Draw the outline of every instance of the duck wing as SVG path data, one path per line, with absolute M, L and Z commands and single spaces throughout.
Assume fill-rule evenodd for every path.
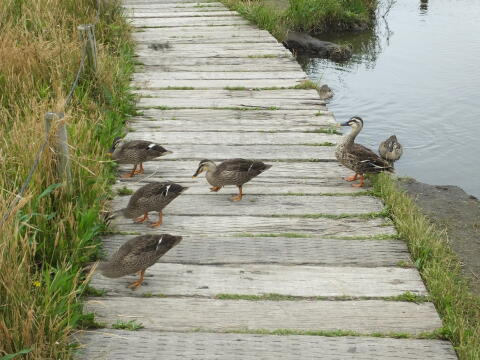
M 118 249 L 116 253 L 112 255 L 112 261 L 123 261 L 134 257 L 138 257 L 140 254 L 144 254 L 150 252 L 155 252 L 155 246 L 158 242 L 159 236 L 157 235 L 141 235 L 128 240 Z
M 366 173 L 370 172 L 393 171 L 393 169 L 390 164 L 379 156 L 374 152 L 366 147 L 362 145 L 354 143 L 352 146 L 351 152 L 355 157 L 359 167 Z
M 124 150 L 129 151 L 127 150 L 134 151 L 143 151 L 148 152 L 150 156 L 154 156 L 155 155 L 159 156 L 164 153 L 168 151 L 167 150 L 159 144 L 153 142 L 142 140 L 134 140 L 127 142 L 124 146 Z
M 250 160 L 239 158 L 233 159 L 226 160 L 220 164 L 218 166 L 216 171 L 220 174 L 223 172 L 242 172 L 255 174 L 255 176 L 270 168 L 271 166 L 264 163 L 260 161 Z

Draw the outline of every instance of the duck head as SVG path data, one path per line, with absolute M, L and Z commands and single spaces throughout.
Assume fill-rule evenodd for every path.
M 197 169 L 195 173 L 192 177 L 194 178 L 198 176 L 200 174 L 205 171 L 211 171 L 215 170 L 216 166 L 214 162 L 210 160 L 206 159 L 202 160 L 201 160 Z
M 350 126 L 353 130 L 360 129 L 363 127 L 363 122 L 362 118 L 358 116 L 354 116 L 347 121 L 343 123 L 339 124 L 342 126 Z
M 116 149 L 124 143 L 124 140 L 120 137 L 115 137 L 113 141 L 112 145 L 108 152 L 109 155 L 112 155 L 115 150 Z

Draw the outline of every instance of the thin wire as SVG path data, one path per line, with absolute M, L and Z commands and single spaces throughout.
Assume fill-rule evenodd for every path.
M 72 99 L 73 95 L 74 92 L 78 85 L 80 77 L 84 69 L 85 62 L 87 55 L 87 40 L 85 39 L 80 65 L 77 72 L 75 79 L 66 98 L 64 107 L 66 108 L 70 103 Z

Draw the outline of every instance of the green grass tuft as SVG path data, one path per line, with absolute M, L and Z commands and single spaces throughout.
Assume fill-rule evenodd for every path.
M 121 196 L 124 196 L 133 194 L 133 190 L 129 189 L 125 186 L 123 186 L 123 187 L 117 190 L 117 194 Z
M 461 263 L 449 246 L 447 235 L 431 223 L 428 219 L 415 204 L 413 200 L 398 188 L 395 180 L 387 174 L 381 174 L 373 178 L 374 189 L 388 207 L 400 237 L 406 241 L 415 265 L 420 272 L 429 292 L 431 300 L 442 317 L 444 327 L 439 335 L 452 342 L 460 359 L 480 359 L 480 297 L 473 294 L 469 288 L 468 281 L 462 276 Z
M 139 323 L 135 320 L 126 321 L 118 320 L 116 323 L 112 324 L 112 328 L 115 329 L 120 329 L 132 331 L 136 331 L 141 329 L 144 328 L 143 324 Z

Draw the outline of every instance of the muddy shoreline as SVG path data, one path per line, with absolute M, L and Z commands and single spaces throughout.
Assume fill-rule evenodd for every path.
M 399 186 L 414 200 L 416 204 L 432 222 L 441 229 L 445 229 L 448 236 L 449 243 L 453 251 L 456 253 L 463 265 L 463 273 L 470 281 L 472 291 L 480 296 L 480 201 L 473 196 L 468 194 L 459 187 L 450 185 L 431 185 L 419 182 L 414 179 L 408 178 L 399 178 Z

